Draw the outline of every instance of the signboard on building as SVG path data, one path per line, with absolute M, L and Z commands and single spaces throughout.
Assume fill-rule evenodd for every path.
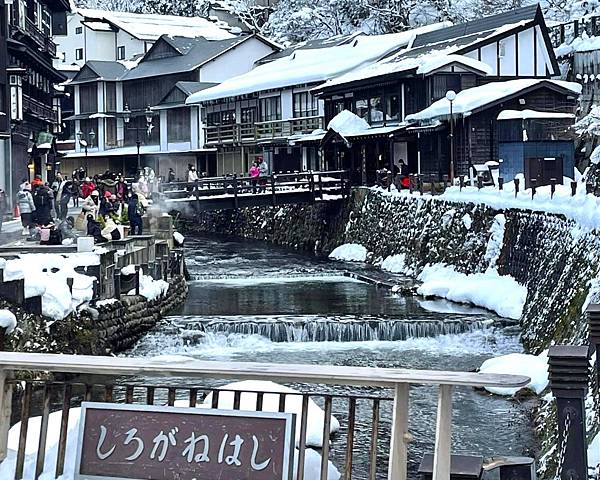
M 82 405 L 75 479 L 80 480 L 210 480 L 291 480 L 293 466 L 295 415 L 286 413 L 253 412 L 211 409 L 112 404 L 87 402 Z

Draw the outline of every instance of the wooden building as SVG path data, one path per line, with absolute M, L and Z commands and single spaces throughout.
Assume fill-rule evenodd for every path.
M 411 46 L 364 68 L 355 70 L 312 89 L 325 103 L 325 124 L 329 126 L 340 112 L 347 110 L 364 121 L 363 128 L 356 128 L 357 122 L 346 132 L 328 128 L 328 132 L 295 140 L 307 144 L 318 144 L 324 152 L 325 168 L 350 168 L 354 183 L 373 184 L 377 168 L 398 166 L 403 172 L 443 175 L 467 174 L 470 166 L 491 161 L 500 162 L 500 171 L 508 181 L 517 173 L 525 171 L 525 165 L 546 157 L 556 157 L 564 174 L 572 175 L 573 149 L 568 128 L 573 122 L 580 85 L 550 80 L 559 71 L 542 13 L 538 4 L 479 20 L 417 35 Z M 527 118 L 508 118 L 506 111 L 531 111 Z M 508 127 L 513 120 L 521 120 L 521 135 L 514 135 L 516 126 Z M 450 90 L 457 97 L 451 102 L 445 98 Z M 450 123 L 454 125 L 454 137 L 450 137 Z M 450 166 L 452 156 L 454 160 L 453 172 Z
M 67 78 L 53 68 L 52 61 L 57 52 L 51 36 L 65 34 L 66 13 L 70 8 L 68 0 L 16 0 L 0 3 L 0 87 L 2 91 L 0 98 L 0 137 L 11 137 L 10 150 L 0 144 L 0 160 L 3 164 L 4 178 L 0 178 L 0 187 L 5 187 L 12 201 L 22 180 L 38 173 L 45 178 L 55 170 L 57 160 L 54 156 L 51 139 L 60 129 L 60 109 L 56 98 L 59 94 L 53 87 Z

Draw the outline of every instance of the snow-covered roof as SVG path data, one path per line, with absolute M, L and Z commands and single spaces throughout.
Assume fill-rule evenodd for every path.
M 345 135 L 355 133 L 359 133 L 369 129 L 370 127 L 369 123 L 349 110 L 342 110 L 328 123 L 327 127 L 329 130 L 333 130 L 342 135 Z
M 192 38 L 202 36 L 208 39 L 215 40 L 233 38 L 232 34 L 210 21 L 200 17 L 184 17 L 169 15 L 144 14 L 78 8 L 73 11 L 93 22 L 107 22 L 127 32 L 136 38 L 147 41 L 154 41 L 164 34 L 188 37 Z
M 113 29 L 110 24 L 102 22 L 93 21 L 89 21 L 87 22 L 83 22 L 84 25 L 95 31 L 113 31 Z
M 364 35 L 357 36 L 351 43 L 330 47 L 314 49 L 299 49 L 287 56 L 259 66 L 247 73 L 227 80 L 216 87 L 199 92 L 189 97 L 186 103 L 195 103 L 296 85 L 321 82 L 376 61 L 396 50 L 408 46 L 418 32 L 437 27 L 432 25 L 395 34 L 377 35 L 372 36 Z
M 518 79 L 502 82 L 493 82 L 483 85 L 463 90 L 457 94 L 456 98 L 453 102 L 453 113 L 462 116 L 468 116 L 475 110 L 479 109 L 489 104 L 497 102 L 507 97 L 515 95 L 524 90 L 539 85 L 546 84 L 550 86 L 555 86 L 567 90 L 577 95 L 581 93 L 581 85 L 576 83 L 557 80 L 537 79 Z M 442 98 L 420 112 L 406 116 L 406 120 L 410 122 L 426 121 L 435 119 L 441 117 L 449 117 L 450 103 L 446 98 Z
M 525 110 L 504 110 L 500 112 L 497 118 L 499 120 L 528 119 L 538 118 L 547 119 L 574 119 L 575 115 L 571 113 L 548 112 L 544 112 L 527 109 Z

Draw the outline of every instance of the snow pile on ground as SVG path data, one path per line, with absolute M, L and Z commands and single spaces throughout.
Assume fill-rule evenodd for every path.
M 348 261 L 365 262 L 367 254 L 367 249 L 363 246 L 359 244 L 344 244 L 337 247 L 330 253 L 329 258 L 336 260 Z
M 9 281 L 25 279 L 25 297 L 42 296 L 42 314 L 55 320 L 64 318 L 83 302 L 91 300 L 93 295 L 93 277 L 81 274 L 74 270 L 78 267 L 87 267 L 99 264 L 99 257 L 97 253 L 87 253 L 55 254 L 22 254 L 16 259 L 6 261 L 4 272 L 4 280 Z M 72 294 L 68 289 L 67 278 L 73 278 Z
M 38 480 L 55 480 L 55 473 L 62 411 L 50 413 L 47 434 L 45 462 L 43 472 Z M 75 468 L 79 422 L 81 408 L 71 408 L 69 412 L 65 467 L 65 473 L 59 477 L 59 480 L 73 480 Z M 23 480 L 34 480 L 35 476 L 37 453 L 41 423 L 41 416 L 29 418 L 25 455 L 25 460 Z M 21 423 L 19 422 L 9 430 L 7 458 L 0 465 L 0 479 L 14 478 Z
M 397 254 L 386 257 L 381 264 L 380 268 L 385 271 L 402 274 L 409 275 L 413 274 L 413 269 L 406 264 L 406 255 L 403 253 Z
M 298 394 L 299 392 L 291 388 L 268 381 L 242 381 L 229 384 L 219 388 L 227 390 L 238 390 L 243 391 L 240 397 L 240 410 L 256 411 L 257 394 L 252 392 L 260 391 Z M 314 447 L 322 447 L 323 443 L 324 412 L 313 400 L 309 398 L 308 407 L 306 445 Z M 299 423 L 302 415 L 302 395 L 286 395 L 285 412 L 296 414 Z M 263 412 L 279 412 L 279 393 L 272 393 L 263 395 Z M 219 396 L 218 409 L 233 409 L 234 397 L 234 392 L 220 392 Z M 330 434 L 339 431 L 340 425 L 338 420 L 332 415 L 331 420 Z M 204 399 L 204 404 L 212 405 L 212 392 Z M 300 430 L 299 425 L 296 429 L 296 445 L 299 441 Z
M 0 312 L 0 328 L 4 329 L 8 334 L 13 332 L 17 325 L 17 321 L 15 315 L 7 309 L 2 309 Z
M 147 299 L 150 300 L 154 300 L 166 294 L 169 288 L 169 284 L 165 281 L 161 279 L 159 280 L 155 280 L 150 276 L 140 274 L 139 285 L 139 293 Z M 135 295 L 135 289 L 128 292 L 128 295 Z
M 548 352 L 544 351 L 538 356 L 525 354 L 515 353 L 494 358 L 487 360 L 481 365 L 480 372 L 485 373 L 520 375 L 526 376 L 531 378 L 531 382 L 524 388 L 539 394 L 545 390 L 549 383 L 548 374 Z M 511 396 L 517 393 L 522 388 L 505 388 L 485 387 L 487 391 L 494 394 Z
M 441 264 L 435 264 L 426 266 L 417 278 L 424 283 L 417 290 L 418 295 L 439 297 L 460 303 L 468 303 L 491 310 L 504 317 L 518 320 L 521 316 L 527 294 L 526 287 L 519 285 L 511 276 L 500 276 L 495 270 L 490 269 L 484 273 L 466 274 L 455 271 L 452 267 Z

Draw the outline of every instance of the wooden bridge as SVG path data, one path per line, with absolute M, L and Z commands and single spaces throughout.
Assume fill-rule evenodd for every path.
M 347 170 L 331 171 L 279 173 L 257 178 L 234 175 L 219 177 L 202 178 L 194 182 L 179 182 L 163 183 L 159 185 L 159 198 L 172 210 L 182 210 L 189 206 L 197 212 L 260 206 L 270 206 L 292 204 L 305 204 L 344 198 L 348 195 L 350 184 Z

